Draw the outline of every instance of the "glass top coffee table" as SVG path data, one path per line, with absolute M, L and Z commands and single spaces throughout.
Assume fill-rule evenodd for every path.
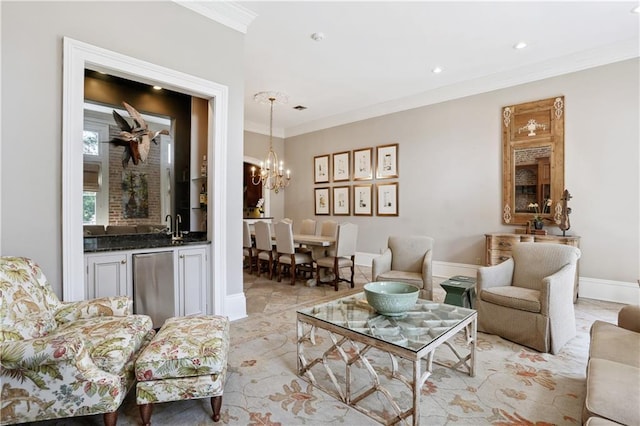
M 420 391 L 432 372 L 433 363 L 467 373 L 471 376 L 475 376 L 475 352 L 477 328 L 477 312 L 471 309 L 418 299 L 416 305 L 404 315 L 389 317 L 377 314 L 366 302 L 364 292 L 297 310 L 297 367 L 299 376 L 327 393 L 383 424 L 407 423 L 409 416 L 413 425 L 418 425 L 420 420 Z M 439 360 L 434 359 L 435 349 L 443 345 L 451 350 L 449 359 Z M 408 406 L 402 395 L 408 389 L 412 395 L 412 400 Z M 461 331 L 464 337 L 453 342 L 454 338 Z M 382 361 L 390 362 L 390 367 L 383 367 Z

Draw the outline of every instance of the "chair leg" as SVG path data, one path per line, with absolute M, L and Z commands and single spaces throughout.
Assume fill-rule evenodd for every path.
M 103 414 L 103 419 L 105 426 L 116 426 L 117 422 L 118 413 L 116 409 L 116 411 L 108 413 Z
M 290 269 L 291 281 L 291 285 L 294 286 L 295 286 L 296 271 L 296 267 L 295 263 L 293 264 L 292 264 Z
M 337 255 L 334 259 L 334 285 L 335 291 L 338 291 L 339 275 L 338 258 Z
M 293 253 L 291 256 L 290 275 L 291 273 L 291 285 L 293 286 L 295 285 L 296 271 L 295 255 Z
M 269 255 L 269 279 L 272 280 L 273 278 L 273 256 L 271 252 Z
M 278 262 L 277 267 L 277 282 L 281 282 L 282 274 L 282 266 L 283 266 L 281 262 Z
M 220 421 L 221 408 L 222 400 L 222 395 L 217 396 L 211 397 L 211 405 L 213 413 L 212 418 L 213 421 L 216 422 Z
M 355 261 L 355 257 L 353 254 L 351 257 L 351 277 L 350 284 L 351 288 L 354 288 L 354 273 Z
M 147 404 L 139 405 L 139 410 L 142 421 L 143 426 L 148 426 L 151 424 L 150 419 L 152 414 L 153 408 L 153 403 L 149 403 Z

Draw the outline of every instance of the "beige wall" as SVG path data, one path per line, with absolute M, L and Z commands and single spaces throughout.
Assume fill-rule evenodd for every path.
M 297 221 L 314 216 L 313 193 L 313 178 L 311 165 L 313 156 L 392 143 L 399 143 L 399 217 L 337 217 L 338 222 L 348 220 L 359 225 L 358 252 L 379 253 L 390 234 L 423 234 L 436 238 L 434 260 L 474 265 L 478 259 L 484 260 L 484 233 L 497 231 L 512 232 L 514 228 L 501 224 L 501 168 L 501 107 L 564 94 L 566 104 L 565 135 L 565 185 L 574 197 L 569 204 L 572 209 L 570 234 L 582 236 L 581 276 L 634 283 L 640 277 L 639 226 L 639 60 L 635 59 L 602 67 L 366 120 L 285 139 L 286 157 L 293 166 L 296 177 L 286 191 L 285 214 Z
M 61 295 L 62 259 L 61 201 L 62 157 L 62 37 L 67 36 L 77 40 L 222 84 L 229 87 L 228 164 L 240 164 L 242 159 L 243 97 L 243 63 L 244 35 L 210 20 L 172 2 L 1 2 L 2 20 L 2 116 L 0 236 L 0 247 L 2 255 L 22 255 L 32 257 L 41 265 L 57 294 Z M 228 281 L 226 285 L 228 294 L 242 293 L 241 224 L 239 217 L 242 204 L 241 168 L 229 167 L 226 178 L 229 194 L 224 206 L 229 218 L 238 217 L 237 222 L 231 222 L 226 246 L 222 247 L 214 240 L 214 249 L 239 254 L 227 257 Z M 132 18 L 137 25 L 130 25 Z

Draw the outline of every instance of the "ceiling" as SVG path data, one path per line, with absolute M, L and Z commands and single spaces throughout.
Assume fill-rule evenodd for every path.
M 442 2 L 240 2 L 235 3 L 256 15 L 247 28 L 245 40 L 245 130 L 268 134 L 269 105 L 254 102 L 253 94 L 263 91 L 278 91 L 288 94 L 288 104 L 274 106 L 274 136 L 288 137 L 342 124 L 549 77 L 640 56 L 639 41 L 640 15 L 631 11 L 639 2 L 576 2 L 460 2 L 456 1 Z M 321 31 L 325 38 L 315 42 L 310 35 Z M 519 51 L 513 47 L 520 40 L 529 45 Z M 292 108 L 298 105 L 307 106 L 302 112 Z M 438 74 L 431 72 L 437 66 L 443 71 Z

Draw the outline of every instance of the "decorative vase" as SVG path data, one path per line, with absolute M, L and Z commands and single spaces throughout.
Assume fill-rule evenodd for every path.
M 543 222 L 540 220 L 535 220 L 534 223 L 534 227 L 536 230 L 540 230 L 543 229 Z

